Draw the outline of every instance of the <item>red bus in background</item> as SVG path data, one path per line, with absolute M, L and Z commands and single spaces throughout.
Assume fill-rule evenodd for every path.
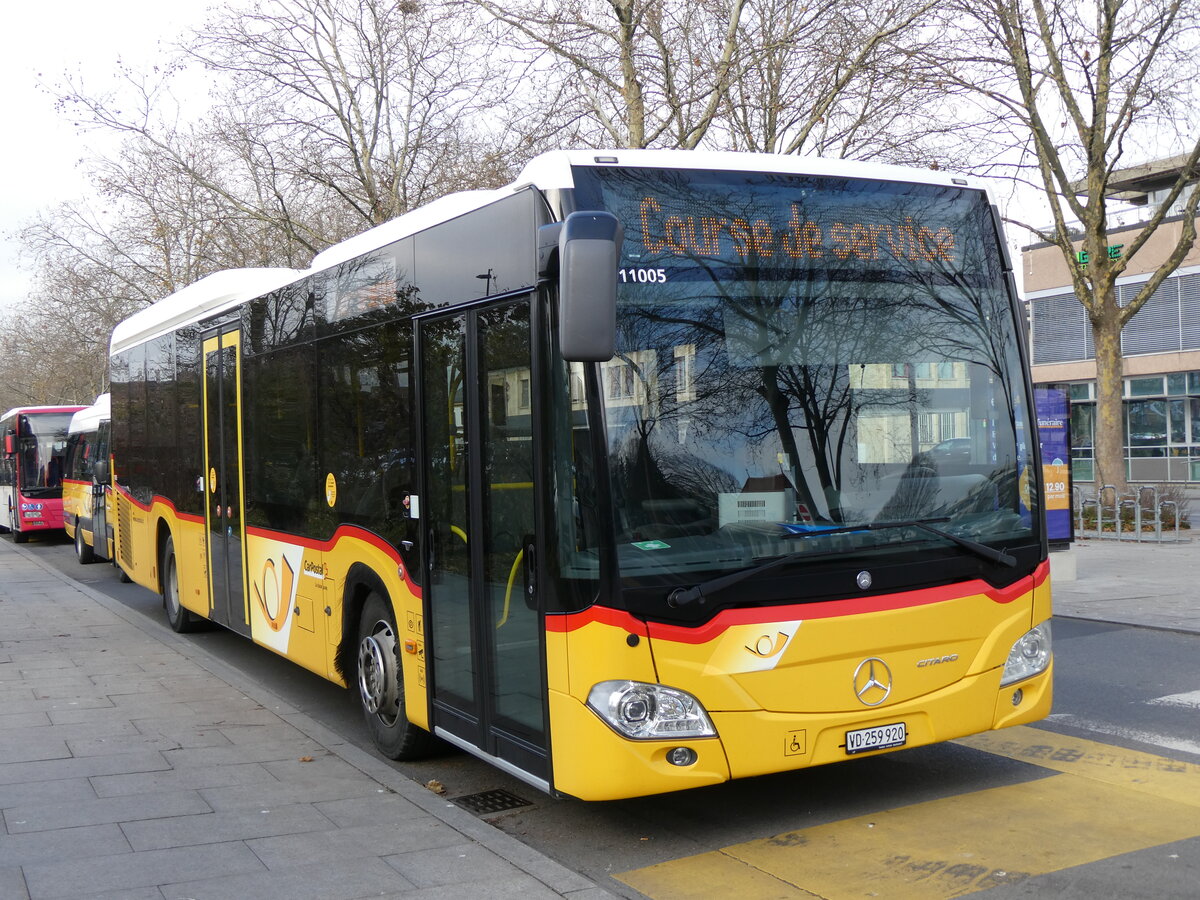
M 72 415 L 83 406 L 19 406 L 6 412 L 0 420 L 0 438 L 3 442 L 0 455 L 0 531 L 12 531 L 14 542 L 23 543 L 32 532 L 63 529 L 62 483 L 68 428 Z

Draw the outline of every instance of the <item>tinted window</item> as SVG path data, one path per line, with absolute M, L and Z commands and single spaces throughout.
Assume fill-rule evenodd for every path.
M 406 515 L 405 498 L 415 488 L 411 414 L 410 367 L 411 324 L 405 320 L 339 335 L 320 343 L 320 426 L 322 466 L 318 474 L 323 489 L 326 476 L 333 473 L 337 484 L 336 506 L 328 520 L 356 523 L 376 531 L 394 543 L 415 539 L 415 528 Z M 317 530 L 317 536 L 327 536 L 328 527 Z
M 306 517 L 322 495 L 318 487 L 312 376 L 312 351 L 308 346 L 250 358 L 245 362 L 243 390 L 245 398 L 244 411 L 247 421 L 245 445 L 247 525 L 291 532 L 303 531 Z
M 456 303 L 497 294 L 533 285 L 536 281 L 535 231 L 538 224 L 535 192 L 526 190 L 465 216 L 436 226 L 416 236 L 416 280 L 422 301 L 435 304 Z

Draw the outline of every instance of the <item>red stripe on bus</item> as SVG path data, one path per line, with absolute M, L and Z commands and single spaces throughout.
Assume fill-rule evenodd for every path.
M 260 527 L 247 527 L 246 531 L 247 535 L 324 553 L 333 550 L 337 543 L 344 538 L 350 538 L 370 544 L 390 558 L 396 566 L 408 589 L 414 596 L 420 598 L 422 594 L 421 588 L 413 582 L 409 575 L 409 568 L 394 547 L 373 532 L 351 525 L 340 525 L 331 538 L 324 541 L 300 537 L 290 533 L 276 532 Z
M 161 504 L 169 509 L 178 520 L 201 524 L 205 524 L 205 517 L 201 515 L 180 512 L 172 501 L 161 495 L 155 495 L 149 505 L 138 501 L 125 489 L 118 486 L 112 486 L 114 490 L 127 500 L 131 505 L 144 512 L 149 513 L 155 504 Z
M 1006 588 L 994 589 L 981 580 L 893 594 L 780 606 L 734 609 L 720 613 L 706 624 L 697 628 L 661 623 L 645 623 L 626 612 L 598 606 L 576 613 L 546 616 L 546 629 L 551 632 L 570 632 L 596 622 L 624 629 L 628 632 L 679 643 L 700 644 L 714 640 L 730 627 L 794 620 L 798 621 L 873 613 L 909 608 L 973 596 L 984 596 L 998 604 L 1011 603 L 1045 581 L 1049 571 L 1049 562 L 1042 562 L 1030 578 L 1021 578 Z

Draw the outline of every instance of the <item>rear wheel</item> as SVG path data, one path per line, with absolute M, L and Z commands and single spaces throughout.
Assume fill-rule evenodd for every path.
M 92 545 L 87 544 L 84 538 L 82 525 L 80 519 L 76 517 L 74 532 L 75 550 L 80 564 L 89 564 L 95 561 L 94 549 Z
M 356 669 L 360 700 L 365 720 L 373 742 L 381 754 L 391 759 L 416 759 L 428 755 L 437 744 L 431 733 L 408 721 L 405 709 L 403 676 L 398 644 L 398 635 L 390 604 L 378 592 L 372 591 L 367 598 L 360 618 Z
M 173 537 L 168 537 L 163 552 L 160 570 L 162 581 L 162 595 L 168 623 L 176 633 L 187 633 L 196 629 L 196 619 L 189 611 L 181 606 L 177 563 L 173 543 Z

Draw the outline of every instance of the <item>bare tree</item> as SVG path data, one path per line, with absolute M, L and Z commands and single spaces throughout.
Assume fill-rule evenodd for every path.
M 149 74 L 123 70 L 120 94 L 98 94 L 70 81 L 62 92 L 62 104 L 86 127 L 115 135 L 212 198 L 231 218 L 257 222 L 280 233 L 282 242 L 309 256 L 330 244 L 455 189 L 496 185 L 510 176 L 503 147 L 490 133 L 484 114 L 498 99 L 500 85 L 483 48 L 470 37 L 474 22 L 462 7 L 445 4 L 364 0 L 260 0 L 244 11 L 222 8 L 180 46 L 181 63 Z M 215 79 L 208 108 L 180 107 L 170 90 L 175 80 L 189 78 L 184 63 L 201 64 Z
M 1199 6 L 1191 0 L 974 0 L 958 4 L 960 19 L 972 33 L 967 52 L 950 61 L 939 77 L 977 92 L 991 113 L 991 135 L 1001 149 L 1014 154 L 1017 173 L 1044 192 L 1054 223 L 1048 228 L 1016 222 L 1060 249 L 1070 271 L 1075 295 L 1086 311 L 1094 337 L 1097 373 L 1096 482 L 1124 487 L 1122 329 L 1186 255 L 1196 239 L 1195 217 L 1200 199 L 1200 182 L 1195 181 L 1200 150 L 1194 118 Z M 1110 258 L 1108 209 L 1114 172 L 1171 148 L 1183 151 L 1181 173 L 1139 233 L 1125 241 L 1124 255 Z M 1183 200 L 1181 233 L 1169 253 L 1126 305 L 1118 305 L 1116 282 L 1170 212 Z M 1079 237 L 1089 262 L 1086 267 L 1076 264 Z
M 785 0 L 764 0 L 748 7 L 742 21 L 741 47 L 735 59 L 719 127 L 730 147 L 758 152 L 803 153 L 832 157 L 881 158 L 891 162 L 927 165 L 946 155 L 946 140 L 935 149 L 930 142 L 956 127 L 946 108 L 949 97 L 941 87 L 923 76 L 919 61 L 945 33 L 935 15 L 941 5 L 929 0 L 909 4 L 895 0 L 831 0 L 803 5 Z
M 538 79 L 538 89 L 558 106 L 561 125 L 594 146 L 695 148 L 704 138 L 717 115 L 732 72 L 747 0 L 514 0 L 466 0 L 494 17 L 499 38 L 517 51 L 532 55 L 529 64 Z
M 245 12 L 221 11 L 184 45 L 190 58 L 227 77 L 221 103 L 243 126 L 230 136 L 258 166 L 267 162 L 293 182 L 310 182 L 338 197 L 356 219 L 355 230 L 385 221 L 450 190 L 503 180 L 508 173 L 481 120 L 481 113 L 500 99 L 496 70 L 485 48 L 474 37 L 475 20 L 462 7 L 445 3 L 385 0 L 260 0 Z
M 62 333 L 58 319 L 53 314 L 36 309 L 22 308 L 9 310 L 0 319 L 0 413 L 18 405 L 65 404 L 89 404 L 107 387 L 107 364 L 99 367 L 89 364 L 92 358 L 77 352 L 73 335 Z

